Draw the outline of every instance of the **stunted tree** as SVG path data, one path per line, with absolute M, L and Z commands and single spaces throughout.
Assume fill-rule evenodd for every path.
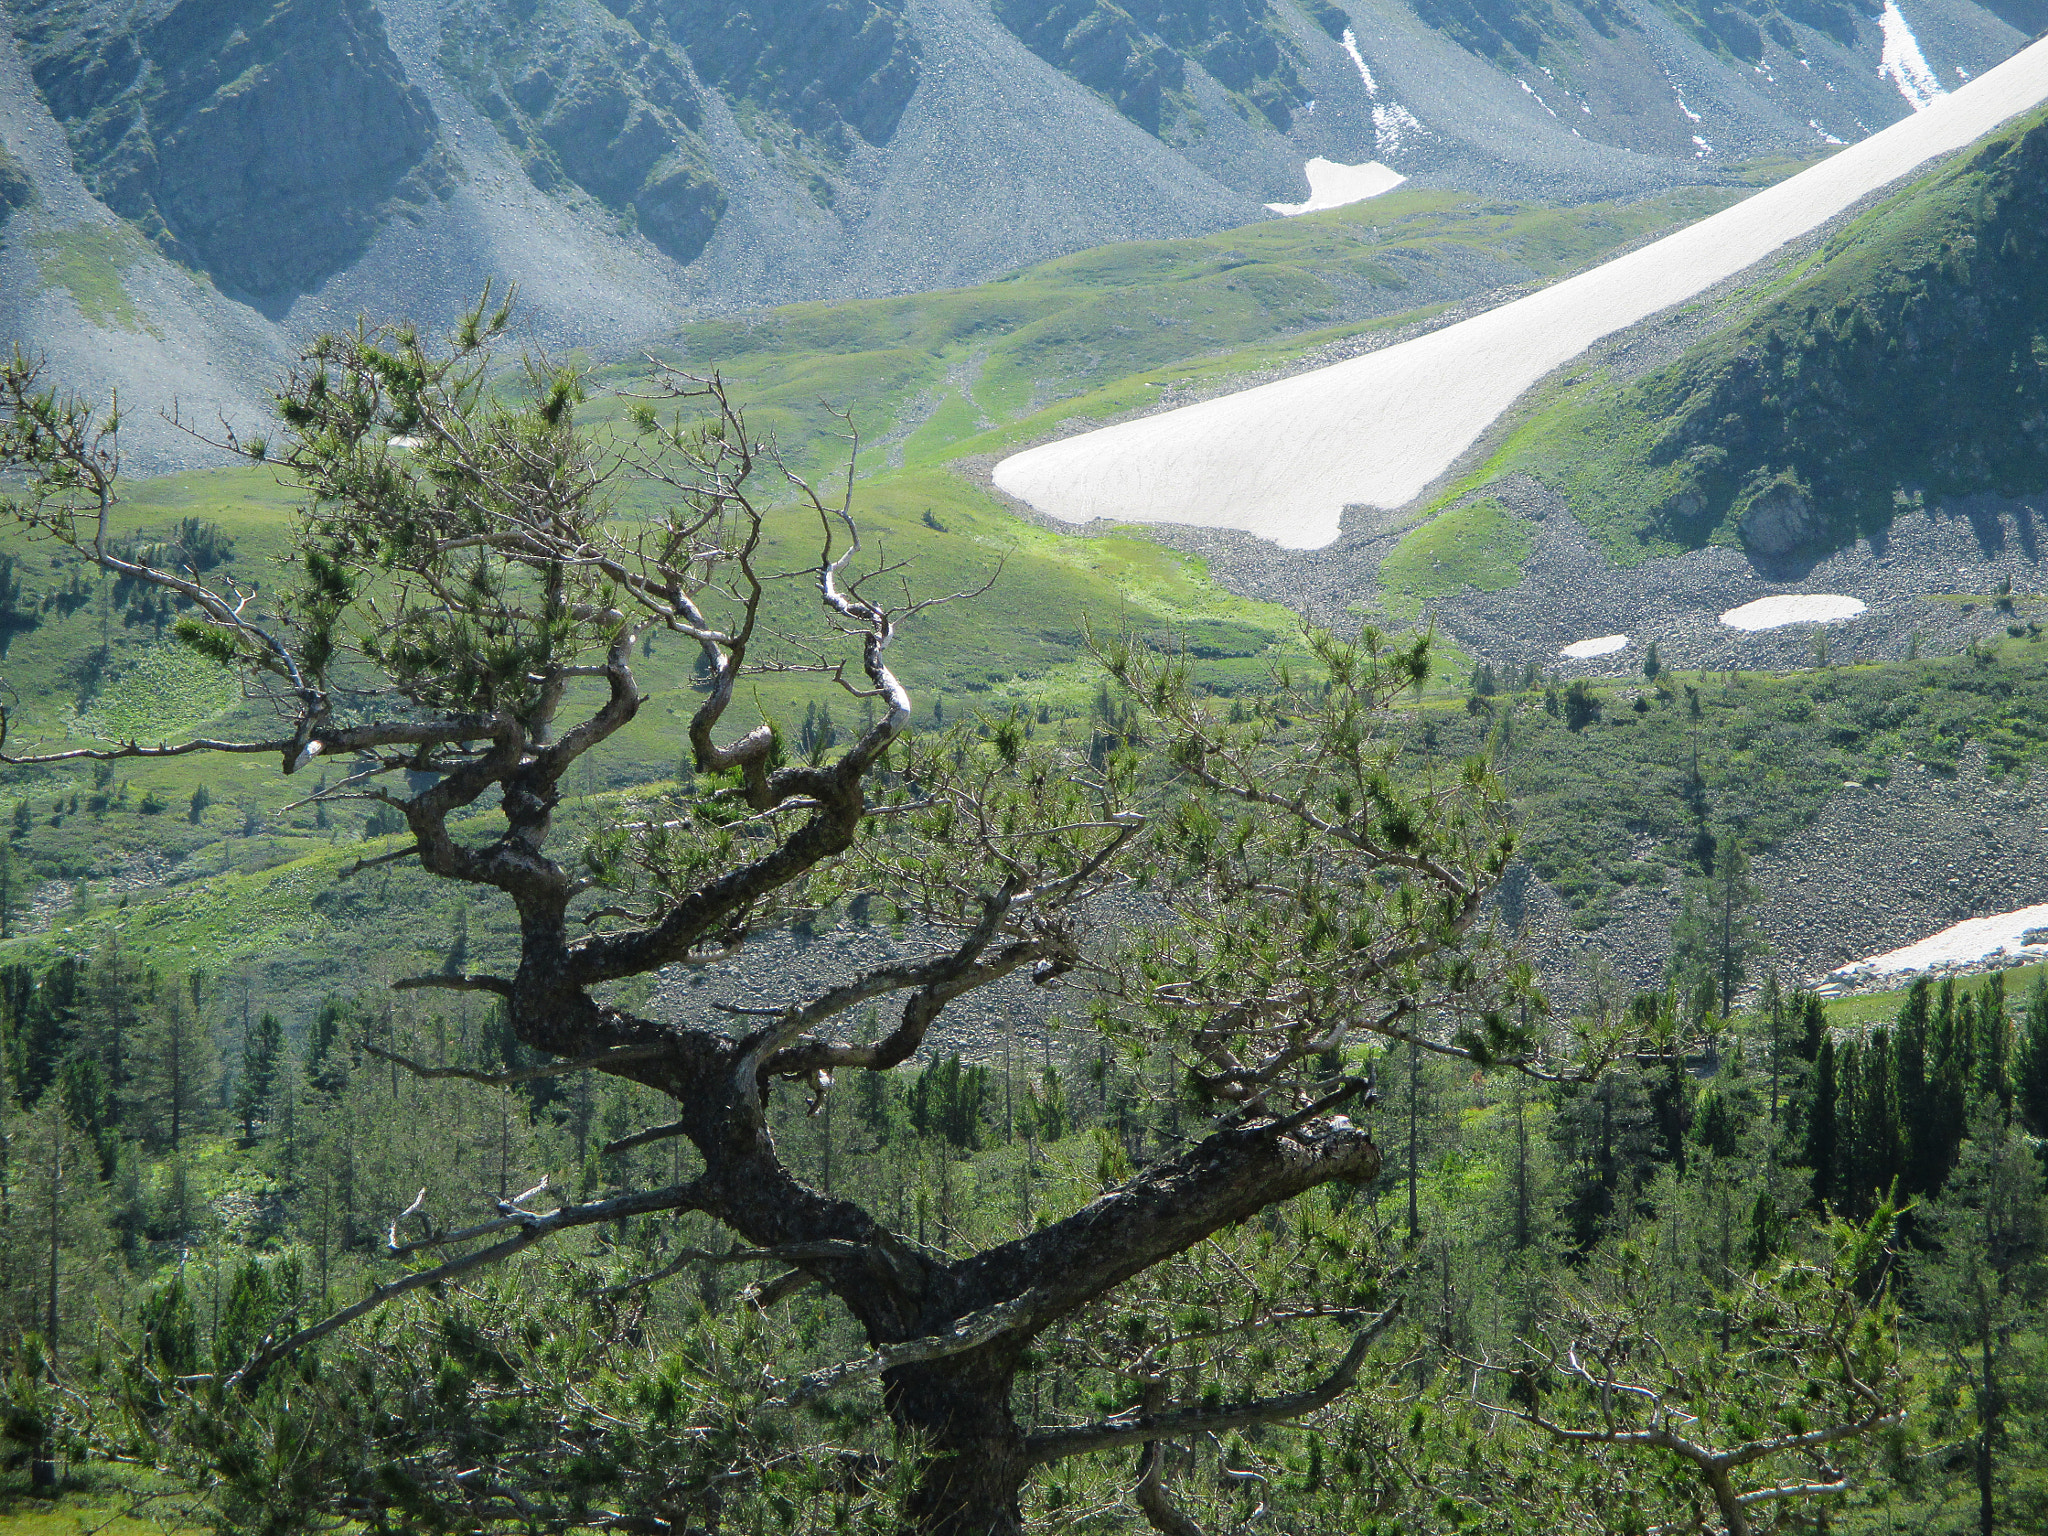
M 807 1376 L 776 1375 L 768 1405 L 797 1403 L 874 1382 L 915 1479 L 902 1511 L 910 1529 L 956 1536 L 1018 1531 L 1029 1476 L 1063 1459 L 1308 1415 L 1352 1383 L 1387 1314 L 1351 1307 L 1276 1314 L 1346 1322 L 1315 1376 L 1269 1395 L 1220 1402 L 1173 1351 L 1115 1342 L 1101 1358 L 1128 1406 L 1093 1419 L 1018 1416 L 1047 1334 L 1221 1231 L 1330 1181 L 1369 1182 L 1381 1155 L 1357 1114 L 1373 1101 L 1362 1046 L 1372 1040 L 1539 1069 L 1540 1031 L 1500 1005 L 1527 977 L 1486 940 L 1486 903 L 1513 847 L 1501 783 L 1479 762 L 1407 786 L 1389 706 L 1427 674 L 1429 644 L 1316 638 L 1310 678 L 1281 678 L 1270 705 L 1232 725 L 1198 695 L 1173 657 L 1119 645 L 1106 658 L 1179 783 L 1164 814 L 1140 815 L 1132 733 L 1090 757 L 1031 740 L 1017 718 L 917 739 L 912 694 L 889 662 L 901 626 L 929 605 L 863 543 L 852 487 L 830 500 L 787 472 L 717 381 L 667 373 L 629 409 L 632 433 L 604 447 L 577 425 L 582 379 L 539 362 L 500 377 L 490 354 L 508 311 L 479 306 L 443 346 L 400 326 L 318 340 L 279 389 L 277 440 L 227 439 L 304 489 L 296 579 L 258 593 L 120 554 L 111 536 L 118 485 L 111 425 L 18 359 L 0 382 L 0 450 L 31 477 L 13 520 L 187 604 L 177 636 L 237 675 L 278 722 L 259 738 L 137 742 L 9 758 L 39 763 L 211 753 L 270 755 L 288 777 L 331 760 L 347 769 L 316 798 L 364 800 L 403 819 L 406 843 L 363 863 L 405 862 L 509 904 L 518 919 L 517 963 L 498 973 L 438 970 L 397 984 L 490 993 L 543 1072 L 598 1071 L 656 1090 L 676 1117 L 613 1142 L 613 1150 L 681 1137 L 695 1153 L 676 1184 L 558 1205 L 543 1188 L 501 1202 L 495 1217 L 451 1232 L 417 1204 L 391 1224 L 389 1256 L 413 1263 L 356 1305 L 262 1344 L 221 1385 L 246 1395 L 289 1358 L 384 1303 L 584 1227 L 661 1213 L 698 1213 L 738 1241 L 695 1260 L 775 1265 L 757 1300 L 816 1282 L 865 1333 L 867 1354 Z M 958 1258 L 911 1241 L 854 1201 L 806 1185 L 776 1146 L 766 1105 L 779 1082 L 821 1100 L 845 1072 L 884 1073 L 912 1059 L 955 1000 L 1012 975 L 1050 985 L 1075 972 L 1088 978 L 1110 1037 L 1185 1101 L 1189 1134 L 1162 1147 L 1121 1147 L 1099 1199 L 1010 1241 Z M 579 1417 L 575 1431 L 514 1442 L 478 1473 L 474 1437 L 437 1461 L 428 1436 L 406 1452 L 423 1471 L 400 1493 L 353 1457 L 349 1518 L 431 1496 L 440 1522 L 678 1530 L 701 1515 L 703 1480 L 661 1482 L 632 1456 L 632 1507 L 599 1521 L 581 1491 L 601 1422 Z M 756 976 L 758 1006 L 656 1021 L 605 999 L 610 984 L 730 952 L 863 893 L 884 897 L 913 920 L 896 958 L 810 991 L 772 967 Z M 696 776 L 666 811 L 610 824 L 563 850 L 555 821 L 567 774 L 641 713 L 638 643 L 658 630 L 698 648 L 701 694 L 683 730 Z M 744 679 L 793 671 L 873 707 L 872 725 L 794 756 L 773 724 L 740 718 Z M 1148 837 L 1152 920 L 1114 943 L 1084 921 Z M 814 617 L 801 636 L 771 634 L 769 597 L 807 583 Z M 777 565 L 770 525 L 808 530 L 808 556 Z M 631 517 L 617 507 L 627 478 L 664 504 Z M 684 1436 L 700 1456 L 745 1437 Z M 1156 1475 L 1145 1508 L 1169 1507 Z

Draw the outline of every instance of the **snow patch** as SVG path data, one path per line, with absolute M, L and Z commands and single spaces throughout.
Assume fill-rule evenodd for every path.
M 1518 83 L 1524 91 L 1528 94 L 1554 118 L 1559 114 L 1529 85 L 1527 81 L 1518 79 Z
M 1878 76 L 1890 80 L 1916 112 L 1923 111 L 1936 100 L 1947 94 L 1930 66 L 1896 0 L 1887 0 L 1878 21 L 1884 38 Z
M 1558 654 L 1569 659 L 1588 659 L 1611 654 L 1625 649 L 1629 642 L 1626 634 L 1616 634 L 1607 636 L 1587 639 L 1563 647 Z
M 1823 129 L 1816 119 L 1809 119 L 1809 125 L 1824 142 L 1834 145 L 1841 145 L 1844 141 L 1829 133 Z
M 1357 44 L 1355 32 L 1347 27 L 1339 41 L 1353 63 L 1372 103 L 1371 113 L 1376 135 L 1376 146 L 1382 154 L 1400 154 L 1408 138 L 1426 136 L 1427 129 L 1408 109 L 1400 104 L 1380 101 L 1380 89 Z
M 1355 32 L 1347 27 L 1341 36 L 1341 45 L 1354 64 L 1369 96 L 1376 99 L 1378 95 L 1378 86 L 1358 47 Z
M 1290 217 L 1341 207 L 1384 194 L 1405 182 L 1408 178 L 1376 160 L 1359 165 L 1343 165 L 1317 156 L 1307 162 L 1304 168 L 1311 194 L 1306 202 L 1295 204 L 1267 203 L 1268 210 Z
M 1876 976 L 1915 973 L 1977 963 L 2000 953 L 2020 958 L 2048 955 L 2048 946 L 2027 942 L 2027 934 L 2048 927 L 2048 904 L 2040 904 L 1993 916 L 1966 920 L 1906 947 L 1846 964 L 1829 974 L 1828 980 L 1841 983 L 1857 982 Z
M 1866 604 L 1852 597 L 1832 594 L 1786 594 L 1760 599 L 1724 612 L 1720 621 L 1731 628 L 1751 632 L 1769 630 L 1796 624 L 1822 624 L 1847 620 L 1865 612 Z
M 1697 135 L 1692 135 L 1692 142 L 1697 146 L 1696 158 L 1703 159 L 1711 155 L 1713 151 L 1711 144 L 1703 138 Z
M 1697 124 L 1702 121 L 1701 115 L 1691 110 L 1685 100 L 1676 80 L 1667 73 L 1667 82 L 1671 85 L 1680 111 L 1690 122 Z
M 1409 138 L 1426 136 L 1429 130 L 1406 108 L 1398 104 L 1376 104 L 1371 111 L 1377 139 L 1377 146 L 1384 154 L 1398 154 L 1404 149 Z

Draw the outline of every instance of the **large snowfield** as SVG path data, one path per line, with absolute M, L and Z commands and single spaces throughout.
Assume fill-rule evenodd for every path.
M 1399 509 L 1421 494 L 1529 387 L 1598 340 L 1734 275 L 1933 158 L 1967 145 L 2048 97 L 2048 42 L 2042 40 L 1953 93 L 1928 98 L 1925 108 L 1774 187 L 1648 246 L 1485 314 L 1384 350 L 1228 396 L 1045 444 L 1006 458 L 993 471 L 996 486 L 1055 519 L 1078 524 L 1100 519 L 1242 529 L 1288 548 L 1320 548 L 1335 539 L 1347 504 Z

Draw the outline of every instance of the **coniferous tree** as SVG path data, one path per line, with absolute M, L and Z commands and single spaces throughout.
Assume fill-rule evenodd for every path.
M 2005 994 L 2005 974 L 1995 971 L 1985 977 L 1978 990 L 1976 1014 L 1976 1088 L 1999 1102 L 2002 1112 L 2010 1114 L 2012 1102 L 2012 1083 L 2010 1071 L 2012 1025 Z
M 2048 977 L 2037 977 L 2027 998 L 2016 1045 L 2011 1077 L 2014 1088 L 2016 1110 L 2023 1125 L 2034 1136 L 2048 1138 Z
M 1807 1123 L 1804 1160 L 1812 1173 L 1812 1191 L 1815 1201 L 1825 1206 L 1835 1201 L 1840 1173 L 1838 1140 L 1841 1116 L 1841 1066 L 1833 1036 L 1823 1034 L 1817 1056 L 1813 1095 Z
M 108 1087 L 117 1103 L 124 1097 L 132 1070 L 133 1040 L 147 992 L 147 980 L 140 967 L 127 954 L 118 938 L 110 938 L 91 960 L 87 976 L 82 1045 L 98 1059 Z
M 281 1023 L 266 1009 L 253 1027 L 246 1031 L 240 1069 L 235 1085 L 235 1113 L 241 1124 L 243 1141 L 255 1140 L 257 1125 L 267 1120 L 271 1113 L 283 1043 Z
M 177 1158 L 187 1138 L 208 1129 L 220 1097 L 220 1065 L 209 1032 L 192 1005 L 185 987 L 173 986 L 161 990 L 140 1034 L 135 1088 L 137 1133 Z
M 0 939 L 14 937 L 14 916 L 21 905 L 19 886 L 11 844 L 0 841 Z
M 1972 1406 L 1978 1536 L 2029 1527 L 2000 1517 L 2002 1482 L 1999 1449 L 2004 1440 L 2013 1374 L 2030 1369 L 2026 1351 L 2013 1349 L 2015 1330 L 2048 1295 L 2048 1195 L 2040 1163 L 2019 1140 L 2008 1135 L 1996 1100 L 1980 1097 L 1954 1174 L 1942 1195 L 1928 1205 L 1922 1222 L 1930 1243 L 1913 1263 L 1916 1293 L 1943 1343 L 1952 1372 Z M 2035 1382 L 2037 1395 L 2048 1382 Z

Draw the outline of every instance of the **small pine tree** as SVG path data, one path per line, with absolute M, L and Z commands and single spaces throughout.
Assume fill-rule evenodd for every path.
M 188 821 L 194 825 L 200 824 L 212 801 L 210 789 L 202 782 L 193 792 L 188 805 Z
M 1815 1201 L 1822 1203 L 1830 1202 L 1835 1192 L 1835 1158 L 1839 1085 L 1835 1048 L 1832 1036 L 1823 1032 L 1818 1050 L 1812 1106 L 1808 1119 L 1804 1160 L 1812 1174 L 1812 1185 Z
M 244 1142 L 254 1141 L 257 1123 L 268 1119 L 274 1093 L 282 1049 L 282 1028 L 275 1015 L 266 1010 L 256 1025 L 245 1036 L 242 1066 L 234 1091 L 235 1111 L 241 1125 Z
M 1657 642 L 1653 640 L 1648 644 L 1643 663 L 1643 671 L 1646 679 L 1655 682 L 1662 670 Z

